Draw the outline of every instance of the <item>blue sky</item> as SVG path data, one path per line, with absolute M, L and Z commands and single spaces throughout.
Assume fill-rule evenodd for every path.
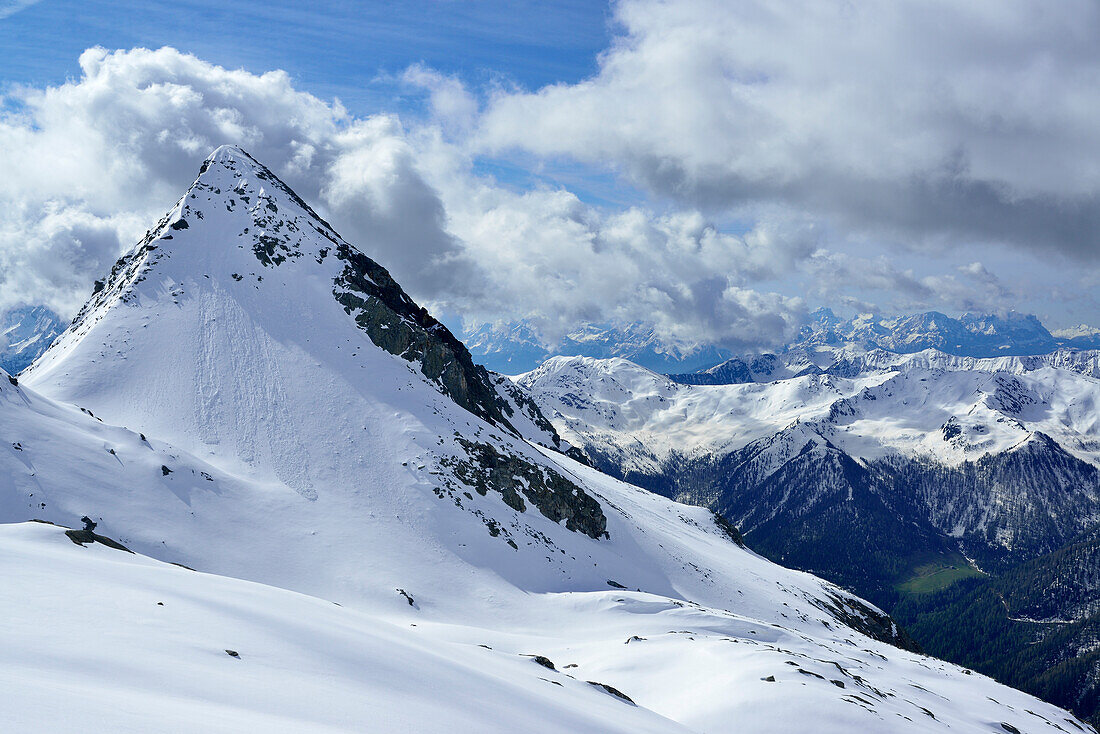
M 372 242 L 404 284 L 439 311 L 472 321 L 527 318 L 551 334 L 585 321 L 647 321 L 670 339 L 718 341 L 751 349 L 788 335 L 809 309 L 826 304 L 839 312 L 1033 311 L 1052 327 L 1100 321 L 1100 131 L 1099 10 L 1088 0 L 949 3 L 934 11 L 918 0 L 855 7 L 843 0 L 543 2 L 89 2 L 0 0 L 0 145 L 0 166 L 37 174 L 0 187 L 0 272 L 0 306 L 36 300 L 71 311 L 91 280 L 189 180 L 205 148 L 238 141 L 262 155 L 357 242 Z M 150 86 L 168 85 L 201 101 L 161 100 Z M 439 280 L 443 262 L 466 273 L 462 283 Z M 266 83 L 260 74 L 285 70 L 287 82 Z M 135 52 L 169 46 L 186 55 Z M 337 179 L 356 199 L 334 194 Z M 302 170 L 301 146 L 313 155 Z M 123 177 L 104 182 L 107 167 Z M 94 46 L 116 53 L 85 55 Z
M 354 113 L 365 114 L 381 109 L 408 109 L 390 78 L 416 62 L 476 82 L 500 81 L 535 88 L 558 82 L 575 82 L 596 72 L 596 56 L 609 42 L 610 9 L 605 3 L 576 1 L 551 3 L 526 0 L 410 0 L 406 2 L 231 2 L 204 0 L 164 2 L 40 0 L 0 21 L 0 68 L 5 82 L 44 86 L 80 74 L 76 61 L 82 50 L 95 45 L 114 48 L 173 46 L 216 64 L 259 72 L 284 68 L 307 89 L 320 97 L 339 97 Z
M 0 21 L 0 65 L 2 82 L 40 87 L 57 84 L 80 74 L 77 58 L 86 49 L 96 45 L 111 49 L 171 46 L 227 68 L 243 68 L 258 73 L 278 68 L 289 72 L 300 87 L 324 99 L 337 99 L 357 116 L 392 110 L 412 119 L 424 113 L 424 97 L 397 79 L 408 66 L 419 64 L 464 79 L 472 88 L 515 87 L 534 89 L 557 83 L 575 83 L 597 72 L 597 56 L 610 42 L 613 18 L 609 4 L 594 1 L 534 2 L 527 0 L 411 0 L 407 2 L 220 2 L 205 0 L 182 2 L 93 2 L 8 0 L 10 16 Z M 630 205 L 641 200 L 639 193 L 600 170 L 562 160 L 546 162 L 536 172 L 529 166 L 503 158 L 479 161 L 478 169 L 517 187 L 543 181 L 567 186 L 589 203 L 610 206 Z

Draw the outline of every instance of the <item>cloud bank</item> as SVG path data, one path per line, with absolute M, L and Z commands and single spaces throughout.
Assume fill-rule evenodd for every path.
M 797 228 L 767 223 L 741 237 L 722 233 L 695 212 L 658 216 L 637 208 L 608 214 L 586 205 L 566 190 L 546 188 L 514 193 L 472 173 L 473 159 L 444 135 L 448 127 L 434 121 L 408 130 L 394 114 L 355 118 L 338 105 L 296 90 L 286 73 L 256 74 L 222 68 L 169 48 L 110 52 L 94 48 L 81 55 L 82 77 L 54 88 L 14 90 L 0 125 L 0 166 L 19 173 L 0 182 L 0 308 L 20 302 L 46 303 L 70 315 L 86 297 L 90 284 L 184 190 L 207 152 L 224 141 L 242 145 L 322 210 L 342 233 L 392 270 L 417 297 L 471 319 L 532 318 L 550 339 L 584 320 L 652 321 L 672 340 L 714 339 L 754 345 L 790 333 L 805 309 L 800 299 L 751 289 L 754 279 L 772 276 L 812 250 L 812 238 Z M 449 113 L 459 110 L 470 121 L 466 92 L 427 70 L 412 69 L 410 83 L 431 84 L 433 101 Z
M 601 59 L 599 74 L 579 84 L 551 86 L 531 93 L 499 93 L 482 121 L 481 142 L 488 151 L 520 149 L 544 156 L 562 155 L 617 169 L 651 192 L 709 211 L 770 204 L 824 219 L 843 229 L 922 247 L 990 240 L 1088 258 L 1100 250 L 1100 91 L 1100 6 L 1090 0 L 1048 3 L 1031 0 L 872 0 L 863 3 L 844 0 L 624 0 L 615 7 L 623 32 Z
M 386 266 L 422 303 L 473 322 L 528 319 L 549 342 L 583 322 L 650 323 L 671 343 L 711 342 L 744 349 L 782 344 L 804 318 L 810 300 L 867 309 L 995 310 L 1013 306 L 1024 295 L 1020 277 L 1004 280 L 1000 251 L 1048 261 L 1050 252 L 1076 260 L 1074 271 L 1088 280 L 1100 233 L 1100 45 L 1100 7 L 1084 0 L 1053 4 L 1033 2 L 754 2 L 624 0 L 614 6 L 619 32 L 591 79 L 529 91 L 496 86 L 478 90 L 420 64 L 408 68 L 399 80 L 426 101 L 427 116 L 353 115 L 340 104 L 301 91 L 286 73 L 226 69 L 173 49 L 84 52 L 80 77 L 54 87 L 9 89 L 0 106 L 0 229 L 0 311 L 17 303 L 46 303 L 65 315 L 75 312 L 98 277 L 191 182 L 203 157 L 220 143 L 238 143 L 277 172 L 351 240 Z M 559 184 L 505 184 L 482 172 L 495 159 L 537 170 L 560 159 L 615 173 L 646 193 L 623 207 L 594 206 Z M 1074 298 L 1072 283 L 1052 297 Z

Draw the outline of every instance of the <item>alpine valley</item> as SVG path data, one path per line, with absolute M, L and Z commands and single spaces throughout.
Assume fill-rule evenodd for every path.
M 177 205 L 107 273 L 74 321 L 26 371 L 0 375 L 0 561 L 2 724 L 5 731 L 239 731 L 851 732 L 1093 732 L 1074 714 L 959 665 L 928 657 L 885 612 L 832 582 L 778 565 L 760 553 L 819 571 L 880 600 L 918 561 L 978 577 L 963 553 L 992 570 L 1043 562 L 1097 516 L 1089 363 L 1085 357 L 946 364 L 929 352 L 907 360 L 871 353 L 873 368 L 850 377 L 816 374 L 769 384 L 685 386 L 620 360 L 555 359 L 516 383 L 475 364 L 467 348 L 402 290 L 383 267 L 338 234 L 270 171 L 237 147 L 216 149 Z M 892 541 L 868 563 L 865 532 Z M 639 488 L 587 466 L 581 448 L 599 466 L 659 491 Z M 921 407 L 897 416 L 897 406 L 923 398 Z M 750 551 L 729 517 L 749 530 Z M 1074 609 L 1091 612 L 1084 587 Z M 1061 563 L 1090 555 L 1087 543 Z
M 807 329 L 803 340 L 778 353 L 735 358 L 702 372 L 665 376 L 623 360 L 556 357 L 516 381 L 531 393 L 565 439 L 582 448 L 600 470 L 673 499 L 712 508 L 742 531 L 749 547 L 778 562 L 819 574 L 891 611 L 924 650 L 979 670 L 1095 719 L 1100 701 L 1100 651 L 1096 631 L 1100 618 L 1100 557 L 1096 532 L 1100 524 L 1100 352 L 1059 348 L 1039 355 L 978 358 L 929 349 L 901 354 L 902 345 L 929 340 L 903 336 L 917 319 L 876 322 L 865 319 L 892 352 L 839 329 Z M 1004 338 L 989 339 L 1008 353 L 1027 348 Z M 1030 330 L 1048 333 L 1033 319 L 1012 319 Z

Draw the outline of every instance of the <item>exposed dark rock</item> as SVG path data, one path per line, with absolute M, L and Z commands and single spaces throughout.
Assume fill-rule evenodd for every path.
M 410 298 L 384 268 L 356 249 L 342 242 L 337 244 L 336 255 L 346 266 L 335 282 L 334 297 L 378 347 L 407 360 L 419 363 L 421 372 L 440 386 L 456 403 L 482 418 L 519 435 L 509 419 L 513 414 L 512 407 L 497 393 L 487 370 L 474 364 L 468 350 L 450 331 Z M 542 418 L 547 427 L 550 423 Z
M 490 490 L 498 492 L 509 507 L 520 512 L 526 512 L 525 496 L 544 516 L 557 523 L 564 521 L 567 529 L 585 534 L 594 539 L 607 537 L 606 526 L 607 521 L 599 502 L 578 486 L 550 468 L 532 463 L 516 455 L 501 453 L 494 445 L 471 441 L 456 435 L 456 440 L 465 450 L 467 458 L 447 457 L 441 460 L 442 464 L 451 468 L 456 478 L 483 496 Z
M 922 652 L 918 643 L 910 637 L 908 633 L 889 616 L 854 597 L 844 596 L 828 591 L 829 600 L 825 601 L 815 598 L 811 601 L 842 623 L 872 638 L 909 651 Z
M 593 681 L 586 681 L 591 685 L 600 689 L 611 695 L 616 697 L 632 705 L 636 705 L 634 701 L 626 695 L 617 689 L 609 685 Z
M 89 522 L 93 528 L 97 525 L 86 518 L 81 518 L 85 521 L 86 529 L 80 530 L 66 530 L 65 534 L 73 543 L 84 547 L 85 545 L 97 542 L 108 547 L 125 552 L 132 553 L 129 549 L 111 538 L 98 534 L 87 528 Z
M 544 656 L 540 655 L 530 655 L 527 657 L 531 657 L 534 662 L 542 666 L 551 670 L 556 670 L 555 664 L 550 660 Z
M 941 428 L 944 440 L 949 441 L 958 437 L 962 434 L 962 428 L 957 418 L 953 417 L 946 421 Z
M 234 650 L 226 649 L 225 650 L 226 654 L 234 658 L 240 659 L 240 656 L 238 652 Z

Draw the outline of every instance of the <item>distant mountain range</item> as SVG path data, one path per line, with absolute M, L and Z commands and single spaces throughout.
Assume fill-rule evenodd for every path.
M 8 310 L 0 319 L 0 368 L 12 374 L 16 374 L 31 364 L 39 355 L 43 353 L 64 329 L 65 325 L 57 314 L 44 306 L 26 306 Z
M 662 339 L 652 327 L 641 324 L 616 325 L 588 324 L 576 329 L 551 346 L 545 345 L 529 322 L 486 324 L 467 329 L 463 338 L 475 359 L 491 369 L 508 375 L 531 371 L 551 356 L 581 356 L 603 359 L 619 357 L 659 373 L 682 375 L 712 368 L 711 376 L 697 379 L 734 383 L 793 377 L 803 369 L 829 366 L 840 348 L 856 352 L 880 349 L 900 355 L 933 349 L 955 356 L 984 357 L 1039 355 L 1062 349 L 1100 349 L 1100 330 L 1084 325 L 1056 332 L 1049 331 L 1035 316 L 1010 312 L 1003 314 L 964 314 L 957 318 L 933 311 L 904 316 L 886 317 L 866 314 L 843 320 L 828 308 L 821 308 L 811 313 L 795 340 L 771 353 L 742 357 L 721 346 L 708 344 L 674 344 Z
M 545 346 L 534 328 L 526 321 L 499 324 L 483 324 L 464 331 L 464 340 L 476 361 L 497 372 L 514 375 L 532 370 L 551 356 L 559 355 L 604 358 L 620 357 L 658 372 L 686 372 L 710 367 L 732 357 L 732 351 L 711 345 L 676 345 L 661 339 L 651 326 L 636 323 L 620 326 L 601 324 L 586 324 L 570 332 L 552 347 Z
M 935 311 L 895 317 L 863 315 L 844 320 L 826 307 L 812 312 L 795 340 L 772 353 L 740 356 L 725 348 L 708 344 L 675 344 L 661 338 L 652 327 L 639 323 L 623 325 L 585 324 L 568 333 L 551 347 L 547 347 L 529 321 L 472 326 L 463 331 L 463 339 L 475 361 L 498 373 L 514 375 L 533 370 L 552 356 L 582 356 L 603 359 L 618 357 L 688 384 L 731 384 L 779 379 L 833 366 L 841 350 L 849 354 L 878 349 L 897 354 L 907 354 L 933 349 L 956 356 L 983 357 L 1041 355 L 1061 349 L 1100 349 L 1100 329 L 1086 325 L 1050 332 L 1035 316 L 1010 312 L 1003 315 L 966 313 L 957 319 Z M 0 317 L 0 367 L 14 375 L 31 364 L 65 328 L 65 322 L 50 309 L 42 305 L 13 308 Z
M 958 356 L 981 357 L 1014 356 L 1046 354 L 1061 348 L 1092 349 L 1100 348 L 1100 332 L 1083 325 L 1056 337 L 1033 315 L 1010 312 L 1001 315 L 965 313 L 959 319 L 934 311 L 890 318 L 868 315 L 860 315 L 848 320 L 839 319 L 830 309 L 822 308 L 812 312 L 810 322 L 804 326 L 792 348 L 857 346 L 866 349 L 881 349 L 903 355 L 931 349 Z

